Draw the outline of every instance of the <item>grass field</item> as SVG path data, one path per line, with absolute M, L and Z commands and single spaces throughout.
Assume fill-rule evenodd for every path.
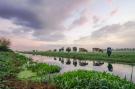
M 58 88 L 59 89 L 135 89 L 135 84 L 129 82 L 119 78 L 120 77 L 114 76 L 112 75 L 104 72 L 104 73 L 97 72 L 93 71 L 89 71 L 79 70 L 77 71 L 69 72 L 62 75 L 59 75 L 54 78 L 54 82 L 55 82 Z
M 111 56 L 112 57 L 108 57 L 106 53 L 96 53 L 90 52 L 86 53 L 74 52 L 69 53 L 65 52 L 38 52 L 34 53 L 34 54 L 46 56 L 62 57 L 66 58 L 70 58 L 82 60 L 101 60 L 105 61 L 118 62 L 131 63 L 135 63 L 135 52 L 113 52 Z
M 52 73 L 57 73 L 60 71 L 60 67 L 46 64 L 33 62 L 28 58 L 22 55 L 16 53 L 10 52 L 0 52 L 0 89 L 42 89 L 133 89 L 135 88 L 135 84 L 132 83 L 124 79 L 121 79 L 120 77 L 109 74 L 104 72 L 104 73 L 92 71 L 88 71 L 78 70 L 79 71 L 68 72 L 64 74 L 58 74 L 56 75 Z M 53 53 L 47 52 L 42 54 L 50 56 L 56 56 L 61 54 L 65 55 L 69 55 L 72 53 Z M 49 75 L 50 77 L 50 79 L 48 79 L 48 74 L 52 74 L 54 75 Z M 75 54 L 78 55 L 77 53 L 73 53 L 75 56 Z M 82 55 L 85 53 L 79 53 Z M 46 84 L 47 81 L 47 86 Z
M 60 67 L 56 66 L 54 66 L 46 64 L 33 62 L 28 58 L 22 55 L 16 53 L 10 52 L 0 52 L 0 89 L 32 89 L 27 87 L 31 87 L 30 85 L 32 81 L 33 81 L 32 86 L 32 87 L 37 86 L 39 87 L 37 88 L 34 89 L 41 89 L 40 87 L 45 86 L 43 85 L 42 84 L 43 77 L 45 77 L 49 74 L 58 72 L 60 71 Z M 32 80 L 34 80 L 37 79 L 38 77 L 38 81 L 36 84 L 35 81 Z M 42 83 L 39 83 L 40 82 Z

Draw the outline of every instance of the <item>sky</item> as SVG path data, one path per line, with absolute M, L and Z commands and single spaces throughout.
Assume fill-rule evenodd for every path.
M 4 0 L 0 0 L 0 37 L 4 37 L 11 40 L 11 48 L 15 50 L 46 50 L 64 47 L 74 47 L 72 46 L 83 47 L 89 49 L 89 50 L 94 47 L 105 48 L 109 47 L 116 48 L 135 48 L 135 0 L 56 0 Z

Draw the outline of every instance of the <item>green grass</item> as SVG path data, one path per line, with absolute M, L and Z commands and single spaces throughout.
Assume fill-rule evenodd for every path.
M 135 89 L 135 84 L 134 84 L 123 79 L 118 78 L 120 77 L 114 76 L 112 75 L 104 72 L 104 73 L 99 72 L 91 71 L 78 70 L 78 71 L 71 72 L 65 73 L 66 74 L 56 76 L 53 81 L 57 86 L 58 89 Z
M 30 65 L 28 68 L 28 69 L 33 71 L 34 72 L 35 72 L 39 75 L 43 75 L 48 74 L 55 73 L 60 71 L 60 67 L 59 67 L 55 65 L 50 65 L 42 63 L 35 63 L 34 65 Z
M 69 53 L 65 52 L 36 52 L 35 54 L 39 55 L 48 56 L 58 57 L 69 58 L 77 59 L 82 60 L 100 60 L 101 62 L 101 60 L 105 61 L 118 62 L 133 63 L 135 63 L 135 52 L 112 52 L 112 53 L 111 57 L 108 57 L 106 53 L 96 53 L 90 52 L 86 53 L 74 52 Z
M 44 77 L 48 75 L 48 74 L 55 73 L 60 71 L 60 67 L 52 65 L 49 65 L 44 63 L 40 63 L 32 62 L 32 60 L 24 56 L 17 53 L 11 52 L 0 52 L 0 89 L 11 89 L 7 87 L 9 86 L 4 85 L 6 81 L 7 83 L 8 81 L 7 77 L 8 78 L 9 76 L 12 80 L 12 78 L 15 80 L 27 80 L 25 81 L 29 80 L 33 80 L 37 78 L 40 79 L 41 82 L 42 78 L 43 77 Z
M 18 74 L 20 70 L 20 66 L 24 65 L 22 64 L 26 62 L 27 58 L 21 55 L 16 54 L 12 52 L 0 52 L 0 89 L 11 89 L 7 86 L 3 84 L 6 82 L 8 82 L 8 81 L 7 77 L 14 78 L 15 78 L 17 74 Z
M 48 80 L 48 78 L 46 78 L 49 74 L 58 73 L 59 72 L 61 68 L 58 66 L 54 65 L 50 65 L 43 63 L 29 62 L 25 64 L 24 64 L 22 68 L 23 70 L 18 74 L 18 78 L 22 80 L 25 80 L 23 79 L 28 80 L 33 80 L 39 82 L 40 82 L 44 81 L 45 80 L 43 79 Z
M 16 53 L 6 52 L 0 52 L 0 86 L 1 89 L 11 89 L 6 86 L 3 85 L 5 81 L 8 82 L 8 79 L 4 80 L 6 77 L 11 76 L 15 79 L 18 79 L 27 81 L 31 80 L 32 81 L 39 82 L 37 81 L 41 82 L 50 78 L 51 76 L 51 80 L 50 81 L 55 84 L 58 88 L 56 89 L 135 89 L 135 84 L 119 78 L 110 74 L 97 72 L 93 71 L 84 71 L 80 70 L 78 71 L 70 72 L 60 75 L 56 75 L 50 76 L 49 74 L 55 73 L 60 71 L 60 67 L 52 65 L 48 65 L 48 64 L 32 62 L 30 59 L 22 55 Z M 62 53 L 55 52 L 57 53 L 51 52 L 40 52 L 42 53 L 37 53 L 41 55 L 54 56 L 67 57 L 72 58 L 76 58 L 81 60 L 85 60 L 90 58 L 91 57 L 97 57 L 97 58 L 97 60 L 105 60 L 103 59 L 98 59 L 99 58 L 104 57 L 108 58 L 106 56 L 106 54 L 94 53 Z M 117 54 L 113 53 L 112 57 L 116 58 L 120 57 L 121 58 L 127 58 L 129 62 L 129 58 L 132 57 L 130 58 L 134 57 L 134 53 L 125 53 L 125 56 L 120 56 L 124 54 L 122 53 Z M 112 56 L 109 60 L 111 60 Z M 96 56 L 99 55 L 99 57 Z M 1 86 L 3 86 L 5 87 L 2 87 Z M 128 55 L 128 58 L 127 56 Z M 130 57 L 129 56 L 130 54 Z M 6 87 L 8 88 L 5 88 Z
M 38 75 L 30 70 L 25 70 L 23 71 L 22 71 L 19 73 L 17 77 L 20 79 L 26 80 L 32 77 L 37 76 Z

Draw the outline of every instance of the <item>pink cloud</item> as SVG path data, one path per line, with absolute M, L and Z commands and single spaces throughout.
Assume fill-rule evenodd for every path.
M 94 24 L 98 23 L 100 19 L 99 17 L 95 15 L 95 16 L 92 17 L 93 21 Z
M 118 12 L 118 8 L 115 9 L 114 9 L 110 12 L 110 16 L 113 16 L 117 14 Z
M 113 1 L 113 0 L 107 0 L 107 1 L 111 6 Z

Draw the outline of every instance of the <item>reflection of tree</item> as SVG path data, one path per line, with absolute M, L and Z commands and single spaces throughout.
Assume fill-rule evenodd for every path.
M 57 58 L 54 58 L 54 60 L 57 60 Z
M 132 66 L 131 77 L 131 81 L 132 83 L 133 71 L 133 64 Z
M 89 64 L 85 61 L 79 61 L 79 65 L 81 66 L 85 66 Z
M 93 66 L 100 66 L 104 64 L 104 62 L 97 61 L 93 61 Z
M 108 71 L 112 71 L 111 72 L 113 71 L 113 67 L 111 63 L 108 63 Z
M 64 63 L 64 59 L 62 57 L 61 62 L 63 65 Z
M 77 66 L 77 60 L 73 60 L 73 65 L 76 66 Z
M 59 58 L 59 61 L 61 61 L 61 58 Z
M 71 64 L 71 62 L 69 58 L 66 63 L 67 65 Z

